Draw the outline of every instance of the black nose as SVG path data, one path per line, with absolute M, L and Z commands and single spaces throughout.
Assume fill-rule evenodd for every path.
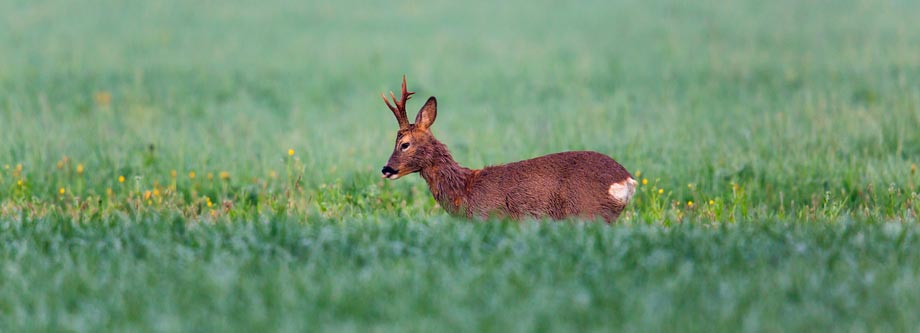
M 398 173 L 398 171 L 388 166 L 384 166 L 381 171 L 385 176 L 393 175 Z

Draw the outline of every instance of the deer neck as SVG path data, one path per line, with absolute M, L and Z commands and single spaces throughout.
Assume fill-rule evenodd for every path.
M 428 166 L 420 170 L 420 174 L 427 182 L 430 190 L 434 197 L 444 209 L 453 214 L 460 213 L 460 208 L 464 206 L 468 197 L 468 186 L 474 172 L 467 168 L 460 166 L 452 157 L 446 146 L 436 141 L 432 163 Z

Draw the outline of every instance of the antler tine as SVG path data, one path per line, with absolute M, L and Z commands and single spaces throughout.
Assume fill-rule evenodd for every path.
M 411 95 L 415 94 L 415 92 L 409 92 L 407 89 L 406 79 L 406 75 L 404 75 L 402 84 L 401 88 L 402 92 L 402 96 L 401 107 L 402 107 L 404 112 L 405 112 L 405 104 L 407 100 L 411 98 Z
M 409 124 L 406 114 L 403 107 L 398 107 L 398 102 L 397 107 L 394 107 L 387 98 L 385 94 L 382 93 L 381 96 L 389 109 L 391 110 L 397 120 L 400 129 L 408 128 Z M 394 103 L 397 103 L 394 97 Z
M 384 93 L 381 93 L 381 96 L 384 101 L 390 110 L 394 112 L 394 113 L 398 110 L 393 106 L 392 106 Z
M 397 108 L 397 109 L 402 111 L 404 108 L 404 104 L 400 104 L 400 101 L 397 99 L 392 91 L 389 92 L 389 93 L 393 101 Z

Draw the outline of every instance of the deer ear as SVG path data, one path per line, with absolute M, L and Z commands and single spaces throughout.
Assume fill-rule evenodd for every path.
M 415 122 L 416 126 L 422 129 L 428 129 L 432 125 L 436 118 L 437 114 L 437 103 L 436 98 L 432 95 L 427 101 L 418 113 Z

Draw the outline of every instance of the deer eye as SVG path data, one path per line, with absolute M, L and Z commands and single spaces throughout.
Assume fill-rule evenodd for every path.
M 406 150 L 410 145 L 410 143 L 406 142 L 407 143 L 403 143 L 400 145 L 400 149 L 402 150 Z

